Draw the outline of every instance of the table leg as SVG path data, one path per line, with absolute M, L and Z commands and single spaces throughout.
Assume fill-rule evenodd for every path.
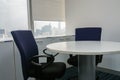
M 96 68 L 95 61 L 95 55 L 83 55 L 81 56 L 82 55 L 78 56 L 78 80 L 95 80 L 96 72 L 95 73 Z

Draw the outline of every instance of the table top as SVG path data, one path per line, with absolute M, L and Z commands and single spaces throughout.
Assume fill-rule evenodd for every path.
M 47 45 L 47 49 L 53 51 L 54 52 L 58 52 L 66 54 L 72 54 L 87 55 L 95 55 L 106 54 L 110 54 L 110 53 L 114 54 L 120 52 L 120 42 L 105 41 L 68 41 L 66 42 L 62 42 L 52 43 Z

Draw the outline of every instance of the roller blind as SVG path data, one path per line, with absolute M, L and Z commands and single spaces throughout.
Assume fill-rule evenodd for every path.
M 32 14 L 33 20 L 46 21 L 64 21 L 65 19 L 65 6 L 64 8 L 65 4 L 64 6 L 64 0 L 32 0 Z

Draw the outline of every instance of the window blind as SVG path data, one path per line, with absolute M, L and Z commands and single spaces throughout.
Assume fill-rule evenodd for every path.
M 64 21 L 65 19 L 65 5 L 64 0 L 32 0 L 32 14 L 33 20 L 46 21 Z

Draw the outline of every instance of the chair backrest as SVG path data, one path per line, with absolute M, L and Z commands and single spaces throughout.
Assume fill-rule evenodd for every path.
M 75 40 L 78 41 L 100 41 L 101 39 L 102 28 L 98 27 L 86 27 L 84 28 L 76 28 L 75 35 Z M 96 58 L 96 65 L 101 62 L 102 62 L 102 55 L 97 55 Z
M 27 80 L 28 76 L 28 74 L 30 67 L 30 61 L 29 63 L 30 58 L 34 56 L 34 55 L 38 55 L 38 48 L 32 33 L 30 30 L 18 30 L 16 31 L 12 31 L 11 33 L 16 44 L 20 53 L 21 57 L 22 66 L 23 76 L 25 80 Z
M 89 40 L 90 42 L 90 40 L 95 41 L 100 41 L 101 39 L 101 34 L 102 28 L 98 27 L 86 27 L 84 28 L 76 28 L 75 33 L 75 39 L 76 41 L 80 41 L 84 40 L 85 41 Z

